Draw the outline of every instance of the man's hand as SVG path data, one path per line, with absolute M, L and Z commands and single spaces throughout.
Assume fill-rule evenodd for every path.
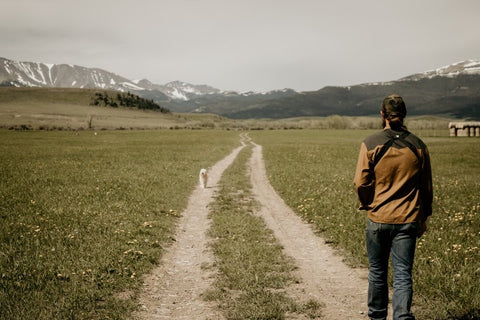
M 422 221 L 424 222 L 420 222 L 419 225 L 420 227 L 417 234 L 417 238 L 419 238 L 426 232 L 427 228 L 427 226 L 426 221 Z

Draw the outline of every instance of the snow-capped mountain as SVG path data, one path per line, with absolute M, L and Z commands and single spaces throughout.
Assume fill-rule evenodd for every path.
M 217 94 L 221 92 L 220 90 L 206 85 L 194 85 L 179 81 L 175 81 L 165 84 L 165 90 L 169 95 L 178 99 L 185 100 L 189 100 L 197 96 L 208 95 L 213 94 Z
M 212 94 L 216 94 L 221 92 L 221 90 L 205 85 L 195 85 L 184 82 L 178 81 L 173 81 L 168 83 L 164 85 L 155 84 L 146 79 L 140 80 L 134 80 L 133 82 L 144 90 L 155 90 L 159 91 L 163 93 L 172 99 L 187 101 L 193 98 L 203 95 Z
M 316 91 L 298 93 L 292 96 L 253 104 L 248 108 L 231 108 L 232 112 L 219 114 L 232 118 L 283 118 L 305 116 L 317 116 L 342 115 L 355 116 L 378 115 L 380 103 L 385 96 L 394 93 L 402 95 L 406 100 L 409 116 L 416 115 L 446 115 L 458 118 L 480 120 L 480 60 L 469 60 L 408 76 L 400 79 L 387 82 L 369 83 L 343 87 L 328 86 Z
M 480 75 L 480 60 L 467 60 L 465 61 L 459 62 L 432 70 L 430 70 L 420 73 L 415 74 L 399 79 L 400 81 L 405 80 L 419 80 L 427 78 L 429 79 L 440 76 L 441 77 L 448 77 L 452 78 L 461 75 Z
M 0 82 L 4 85 L 10 85 L 24 87 L 61 87 L 84 88 L 91 88 L 108 89 L 121 91 L 138 90 L 143 89 L 131 81 L 125 78 L 110 72 L 96 68 L 88 68 L 76 65 L 60 64 L 51 64 L 32 62 L 21 62 L 0 58 Z
M 153 83 L 146 79 L 133 81 L 101 69 L 62 64 L 57 65 L 31 62 L 19 62 L 0 58 L 0 86 L 17 86 L 93 88 L 123 91 L 130 91 L 146 99 L 150 99 L 174 112 L 198 112 L 213 113 L 232 118 L 283 118 L 305 116 L 352 115 L 358 116 L 378 114 L 379 102 L 387 95 L 393 93 L 401 94 L 408 101 L 409 115 L 450 115 L 460 118 L 480 119 L 480 60 L 468 60 L 411 75 L 400 79 L 387 82 L 367 83 L 345 87 L 334 87 L 328 86 L 312 92 L 297 92 L 291 89 L 277 90 L 264 93 L 248 92 L 222 91 L 206 85 L 195 85 L 179 81 L 175 81 L 162 85 Z
M 418 81 L 424 79 L 432 79 L 438 77 L 454 78 L 463 75 L 480 75 L 480 60 L 474 60 L 470 59 L 465 61 L 458 62 L 431 70 L 414 74 L 395 80 L 384 82 L 380 82 L 364 83 L 359 85 L 364 86 L 391 85 L 403 81 Z
M 80 88 L 92 88 L 121 91 L 121 92 L 134 91 L 140 92 L 145 91 L 150 91 L 144 95 L 162 100 L 167 99 L 171 99 L 187 101 L 198 96 L 216 93 L 220 93 L 220 90 L 206 85 L 195 85 L 178 81 L 174 81 L 163 85 L 155 84 L 146 79 L 133 81 L 108 71 L 97 68 L 88 68 L 76 65 L 60 64 L 51 64 L 32 62 L 21 62 L 0 58 L 0 85 L 6 86 L 29 87 L 57 87 Z

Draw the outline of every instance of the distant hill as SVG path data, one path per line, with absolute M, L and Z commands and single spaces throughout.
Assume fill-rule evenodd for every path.
M 334 114 L 340 115 L 361 116 L 378 114 L 381 102 L 385 96 L 394 93 L 401 94 L 405 99 L 409 115 L 438 115 L 462 118 L 480 119 L 480 75 L 459 75 L 453 78 L 443 77 L 425 78 L 417 80 L 407 80 L 397 81 L 386 84 L 370 84 L 347 87 L 326 87 L 318 91 L 299 93 L 291 97 L 266 101 L 249 107 L 231 112 L 219 113 L 232 118 L 281 118 L 299 116 L 326 116 Z
M 480 61 L 469 60 L 421 73 L 415 74 L 395 81 L 376 83 L 368 83 L 345 87 L 325 87 L 317 91 L 307 92 L 290 92 L 282 97 L 265 95 L 261 97 L 253 94 L 250 99 L 234 97 L 208 97 L 209 101 L 204 97 L 199 97 L 188 102 L 188 105 L 196 105 L 195 112 L 213 112 L 233 119 L 262 118 L 272 118 L 276 119 L 303 116 L 317 116 L 342 115 L 355 116 L 378 115 L 381 102 L 385 96 L 394 93 L 402 95 L 406 102 L 409 115 L 435 115 L 461 118 L 480 119 Z M 175 110 L 180 107 L 170 103 L 165 104 Z M 182 102 L 182 106 L 187 106 L 187 102 Z
M 224 118 L 217 115 L 201 114 L 193 114 L 181 116 L 153 108 L 145 108 L 135 103 L 141 103 L 142 99 L 135 95 L 111 90 L 68 88 L 20 87 L 0 87 L 0 128 L 5 128 L 27 130 L 31 129 L 54 130 L 73 130 L 92 129 L 96 130 L 109 129 L 145 129 L 168 128 L 201 128 L 216 125 L 217 122 L 224 122 Z M 110 106 L 113 103 L 117 103 L 117 107 Z
M 94 88 L 124 92 L 131 92 L 159 104 L 163 108 L 176 112 L 201 113 L 213 113 L 234 119 L 265 118 L 279 119 L 292 117 L 340 115 L 361 116 L 378 114 L 381 101 L 387 94 L 396 93 L 404 97 L 410 115 L 435 115 L 480 120 L 480 60 L 469 60 L 412 75 L 391 82 L 368 83 L 343 87 L 326 87 L 312 92 L 297 92 L 291 89 L 276 90 L 264 93 L 254 92 L 240 93 L 232 91 L 224 91 L 205 85 L 195 85 L 179 81 L 174 81 L 163 85 L 155 84 L 146 79 L 134 81 L 101 69 L 62 64 L 57 65 L 31 62 L 21 62 L 0 58 L 0 86 L 39 87 Z

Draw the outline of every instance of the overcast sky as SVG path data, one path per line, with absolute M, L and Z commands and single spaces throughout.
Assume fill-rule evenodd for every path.
M 14 60 L 53 63 L 66 63 L 105 69 L 132 80 L 146 78 L 155 83 L 162 84 L 176 80 L 197 84 L 206 84 L 224 90 L 247 91 L 266 91 L 275 89 L 292 88 L 299 91 L 317 90 L 328 85 L 352 85 L 361 83 L 394 80 L 401 77 L 469 59 L 480 59 L 480 1 L 474 0 L 252 0 L 0 0 L 0 57 Z

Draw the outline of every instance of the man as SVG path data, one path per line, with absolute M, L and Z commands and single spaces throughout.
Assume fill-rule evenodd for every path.
M 411 311 L 412 295 L 412 269 L 417 238 L 425 232 L 427 219 L 432 213 L 432 202 L 433 198 L 430 159 L 426 145 L 416 136 L 407 131 L 404 122 L 407 111 L 403 99 L 397 95 L 390 95 L 384 99 L 381 108 L 384 130 L 366 138 L 361 145 L 354 181 L 360 204 L 360 209 L 368 212 L 366 231 L 366 243 L 369 262 L 368 313 L 370 319 L 387 319 L 388 293 L 388 262 L 391 253 L 394 276 L 393 281 L 394 292 L 392 301 L 393 309 L 393 319 L 416 319 Z

